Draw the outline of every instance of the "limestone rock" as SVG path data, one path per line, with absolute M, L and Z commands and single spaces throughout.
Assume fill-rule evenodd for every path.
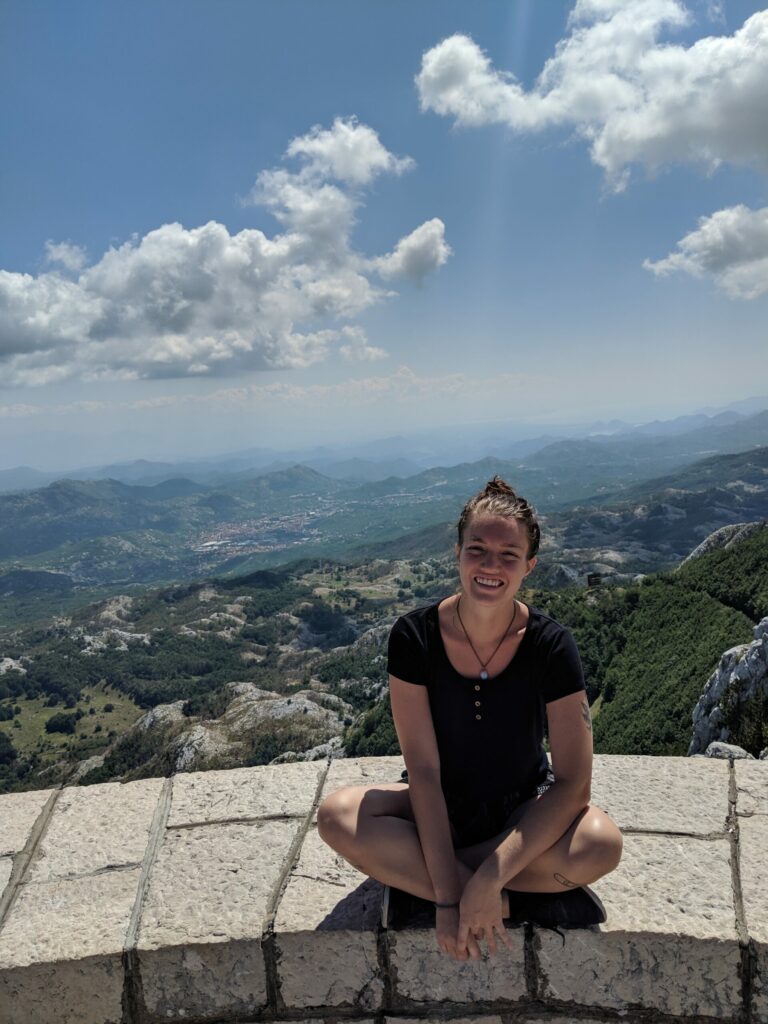
M 313 760 L 338 754 L 345 720 L 352 712 L 352 707 L 339 697 L 309 690 L 286 696 L 262 689 L 249 682 L 231 682 L 226 687 L 230 700 L 220 718 L 203 720 L 194 716 L 185 716 L 183 710 L 185 702 L 181 700 L 152 708 L 136 722 L 133 728 L 142 731 L 153 729 L 168 729 L 163 746 L 174 755 L 174 770 L 178 772 L 235 767 L 243 763 L 256 730 L 274 721 L 288 722 L 300 726 L 299 736 L 307 735 L 312 746 L 306 750 L 289 751 L 281 760 Z M 90 769 L 83 768 L 75 782 Z
M 337 735 L 327 742 L 316 746 L 304 751 L 286 751 L 279 755 L 269 763 L 275 765 L 305 761 L 325 760 L 334 757 L 340 758 L 344 756 L 344 750 L 341 737 Z
M 739 746 L 718 741 L 715 741 L 709 744 L 705 752 L 706 757 L 722 759 L 753 759 L 755 757 Z
M 716 669 L 710 677 L 693 711 L 693 732 L 688 755 L 704 752 L 713 741 L 731 741 L 730 731 L 724 723 L 723 699 L 730 686 L 738 689 L 738 698 L 740 705 L 760 694 L 768 697 L 768 618 L 764 618 L 754 629 L 754 641 L 736 646 L 724 652 Z
M 190 771 L 195 767 L 199 768 L 214 758 L 235 757 L 238 752 L 243 753 L 243 743 L 229 741 L 216 727 L 214 723 L 198 723 L 174 741 L 172 748 L 176 753 L 174 768 L 178 772 Z
M 184 701 L 180 700 L 167 704 L 159 704 L 152 708 L 136 722 L 134 728 L 143 732 L 161 726 L 184 721 L 183 709 Z
M 8 671 L 15 671 L 21 674 L 26 674 L 27 670 L 23 665 L 21 660 L 15 659 L 8 657 L 2 657 L 0 660 L 0 675 L 1 675 Z
M 726 550 L 731 548 L 754 533 L 765 525 L 765 521 L 754 521 L 756 522 L 731 524 L 716 530 L 707 537 L 681 562 L 681 566 L 710 551 L 721 548 Z
M 80 762 L 67 780 L 67 785 L 73 785 L 79 782 L 90 771 L 103 766 L 106 757 L 106 753 L 99 755 L 95 755 Z
M 579 580 L 579 571 L 570 566 L 560 563 L 556 563 L 545 573 L 543 584 L 554 589 L 575 585 Z

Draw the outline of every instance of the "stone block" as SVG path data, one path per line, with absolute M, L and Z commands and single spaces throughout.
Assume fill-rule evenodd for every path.
M 768 852 L 768 815 L 758 814 L 753 817 L 740 819 L 739 826 L 740 863 L 743 900 L 746 926 L 757 952 L 757 974 L 754 987 L 754 1018 L 762 1024 L 768 1024 Z
M 516 1002 L 528 998 L 525 973 L 523 932 L 521 928 L 509 930 L 508 934 L 512 942 L 512 949 L 501 946 L 497 955 L 477 961 L 458 962 L 449 958 L 438 949 L 434 928 L 388 931 L 387 936 L 390 947 L 390 956 L 397 1002 L 405 1000 L 414 1003 L 454 1002 L 469 1004 L 494 1001 Z
M 70 787 L 62 790 L 29 869 L 27 881 L 40 882 L 86 874 L 115 867 L 140 864 L 147 848 L 153 815 L 163 785 L 164 779 L 149 779 L 122 784 L 107 783 L 84 787 Z
M 727 839 L 706 842 L 689 837 L 627 835 L 620 867 L 592 886 L 605 904 L 609 920 L 599 928 L 565 931 L 565 947 L 559 935 L 539 928 L 535 932 L 535 944 L 541 972 L 540 995 L 545 1001 L 556 1000 L 620 1011 L 642 1007 L 677 1016 L 737 1017 L 741 1005 L 740 954 L 737 937 L 730 865 L 730 845 Z
M 747 818 L 739 820 L 739 842 L 742 891 L 747 929 L 752 938 L 768 947 L 768 816 L 759 815 L 752 818 Z
M 221 1020 L 223 1016 L 236 1013 L 250 1016 L 257 1013 L 267 1002 L 265 966 L 260 940 L 228 941 L 220 938 L 216 943 L 190 944 L 162 948 L 148 952 L 139 952 L 140 971 L 144 1004 L 151 1013 L 165 1020 L 183 1020 L 193 1016 L 197 1020 Z
M 753 989 L 753 1019 L 756 1024 L 766 1024 L 768 1020 L 768 949 L 762 944 L 758 947 L 757 956 L 757 966 Z
M 13 866 L 13 857 L 0 857 L 0 898 L 1 898 L 10 879 Z
M 0 795 L 0 821 L 3 825 L 0 829 L 0 856 L 19 852 L 24 848 L 33 826 L 48 800 L 54 792 L 53 790 L 35 791 Z
M 519 1024 L 605 1024 L 597 1019 L 577 1017 L 568 1014 L 559 1016 L 557 1015 L 544 1018 L 530 1018 L 526 1017 L 519 1019 Z M 623 1015 L 621 1016 L 622 1024 L 633 1024 L 633 1018 Z M 639 1022 L 643 1018 L 635 1018 Z
M 288 1009 L 318 1006 L 356 1006 L 372 1012 L 380 1006 L 383 989 L 377 958 L 377 927 L 380 920 L 382 886 L 358 872 L 326 845 L 313 828 L 306 836 L 299 861 L 292 873 L 277 910 L 274 927 L 278 959 L 278 977 L 282 999 Z
M 261 943 L 264 926 L 282 878 L 287 871 L 289 853 L 302 823 L 295 820 L 216 824 L 167 830 L 151 875 L 143 907 L 137 949 L 147 1011 L 166 1016 L 172 1006 L 179 1017 L 220 1017 L 227 1014 L 249 1014 L 264 1006 L 267 1000 Z M 234 984 L 228 996 L 220 975 L 233 976 L 242 971 L 242 981 Z M 184 954 L 192 946 L 193 956 Z
M 58 1024 L 122 1024 L 123 971 L 120 956 L 112 955 L 62 963 L 40 964 L 0 971 L 0 1019 L 3 1024 Z
M 476 1015 L 457 1018 L 451 1018 L 451 1024 L 502 1024 L 502 1018 L 497 1015 L 488 1015 L 486 1016 Z M 419 1018 L 403 1018 L 385 1017 L 385 1024 L 423 1024 L 423 1020 Z M 520 1020 L 520 1024 L 534 1024 L 534 1022 Z M 557 1021 L 548 1021 L 547 1024 L 558 1024 Z
M 120 1021 L 123 985 L 122 948 L 136 895 L 140 871 L 134 868 L 78 878 L 22 886 L 0 933 L 0 1005 L 8 1008 L 9 1017 L 3 1017 L 3 1024 L 50 1024 L 54 1006 L 57 1024 L 103 1024 Z
M 699 758 L 665 757 L 638 755 L 625 756 L 597 755 L 594 759 L 592 790 L 592 803 L 604 809 L 621 828 L 668 833 L 707 835 L 724 831 L 729 810 L 729 767 L 727 762 Z
M 742 759 L 734 762 L 737 791 L 736 809 L 738 814 L 748 816 L 757 814 L 768 816 L 768 761 L 751 761 Z
M 399 755 L 390 757 L 375 757 L 352 759 L 339 759 L 332 761 L 321 794 L 321 801 L 334 791 L 348 786 L 375 785 L 386 783 L 397 783 L 405 766 L 403 759 Z
M 270 766 L 265 766 L 193 773 L 180 773 L 174 776 L 172 798 L 168 821 L 169 827 L 185 824 L 271 817 L 298 817 L 306 815 L 312 806 L 321 772 L 325 770 L 325 762 L 304 762 Z

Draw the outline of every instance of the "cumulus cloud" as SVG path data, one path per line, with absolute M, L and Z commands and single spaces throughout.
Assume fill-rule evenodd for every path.
M 313 172 L 357 185 L 366 185 L 377 175 L 383 172 L 400 174 L 414 167 L 414 161 L 409 157 L 397 158 L 382 145 L 376 132 L 368 126 L 360 124 L 355 118 L 345 119 L 337 118 L 329 131 L 318 125 L 314 126 L 308 134 L 293 140 L 286 151 L 289 157 L 303 157 L 307 159 L 307 171 Z
M 341 334 L 345 341 L 338 349 L 343 358 L 349 361 L 375 361 L 386 358 L 388 354 L 384 349 L 369 344 L 365 331 L 360 326 L 347 326 L 342 329 Z
M 408 277 L 418 282 L 422 281 L 425 276 L 442 266 L 451 254 L 451 249 L 445 241 L 445 229 L 442 220 L 434 218 L 419 227 L 399 241 L 393 252 L 374 261 L 376 268 L 384 278 Z
M 338 343 L 345 359 L 375 359 L 384 355 L 361 334 L 348 334 L 349 321 L 391 294 L 375 278 L 408 277 L 417 282 L 444 262 L 448 254 L 442 221 L 431 220 L 398 242 L 391 253 L 371 258 L 353 249 L 349 236 L 363 202 L 362 187 L 383 173 L 401 174 L 411 163 L 388 152 L 372 129 L 352 119 L 338 119 L 328 131 L 316 128 L 289 144 L 285 157 L 298 161 L 298 168 L 277 167 L 260 173 L 248 200 L 266 205 L 283 229 L 271 237 L 256 228 L 233 233 L 216 221 L 189 230 L 178 223 L 166 224 L 109 250 L 91 266 L 85 266 L 85 253 L 70 242 L 47 244 L 47 259 L 68 273 L 53 269 L 37 276 L 0 270 L 0 377 L 5 385 L 38 385 L 77 376 L 86 379 L 124 379 L 227 375 L 246 369 L 299 368 L 324 360 Z
M 765 97 L 768 93 L 768 10 L 755 13 L 733 36 L 706 36 L 687 47 L 660 41 L 663 32 L 682 28 L 693 20 L 689 9 L 679 0 L 578 0 L 571 14 L 568 35 L 560 41 L 532 88 L 525 90 L 509 72 L 496 69 L 478 45 L 466 35 L 454 35 L 424 53 L 417 81 L 422 109 L 453 117 L 458 125 L 504 124 L 520 134 L 565 126 L 589 142 L 593 161 L 604 169 L 608 182 L 617 190 L 625 185 L 630 167 L 637 163 L 652 172 L 671 162 L 693 162 L 712 168 L 723 162 L 768 166 L 768 134 L 765 130 Z
M 80 271 L 87 261 L 87 254 L 83 248 L 67 241 L 58 243 L 48 240 L 45 244 L 47 262 L 53 264 L 59 264 L 67 270 L 74 272 Z
M 644 267 L 659 276 L 681 271 L 697 277 L 710 277 L 732 298 L 753 299 L 768 293 L 768 207 L 753 211 L 742 204 L 701 218 L 697 229 L 678 241 L 676 251 L 657 261 L 645 260 Z

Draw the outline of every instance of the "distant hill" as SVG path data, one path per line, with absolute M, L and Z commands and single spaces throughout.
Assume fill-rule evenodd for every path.
M 182 476 L 145 486 L 110 480 L 62 480 L 36 490 L 0 495 L 0 573 L 16 569 L 62 573 L 87 592 L 251 572 L 302 558 L 342 558 L 355 548 L 365 553 L 384 543 L 396 558 L 400 539 L 457 517 L 464 502 L 498 472 L 535 504 L 544 521 L 544 543 L 538 575 L 557 585 L 593 572 L 627 578 L 677 563 L 715 529 L 736 522 L 759 520 L 768 516 L 768 447 L 754 447 L 737 454 L 711 456 L 640 483 L 638 459 L 602 439 L 555 441 L 533 456 L 517 461 L 489 458 L 361 484 L 333 478 L 307 466 L 295 465 L 210 486 Z M 717 429 L 745 428 L 760 417 L 746 417 Z M 640 438 L 640 445 L 656 445 L 658 438 Z M 0 625 L 8 619 L 0 600 Z
M 677 469 L 674 473 L 652 478 L 612 495 L 602 496 L 602 500 L 619 499 L 641 501 L 685 491 L 700 492 L 717 488 L 726 488 L 745 491 L 752 489 L 757 493 L 768 488 L 768 446 L 761 446 L 733 454 L 722 454 L 705 457 L 688 466 Z
M 19 598 L 30 594 L 37 595 L 44 593 L 51 595 L 70 594 L 73 589 L 73 580 L 68 576 L 61 573 L 52 573 L 43 571 L 13 570 L 0 575 L 0 598 Z
M 547 516 L 547 529 L 558 550 L 558 559 L 574 564 L 605 561 L 641 571 L 673 564 L 681 560 L 707 536 L 722 526 L 768 518 L 768 446 L 737 454 L 712 457 L 668 475 L 611 495 L 612 501 L 579 504 Z

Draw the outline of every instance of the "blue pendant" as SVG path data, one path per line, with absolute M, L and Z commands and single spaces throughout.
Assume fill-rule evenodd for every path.
M 485 680 L 489 679 L 488 678 L 488 674 L 487 672 L 484 668 L 480 673 L 480 679 Z

